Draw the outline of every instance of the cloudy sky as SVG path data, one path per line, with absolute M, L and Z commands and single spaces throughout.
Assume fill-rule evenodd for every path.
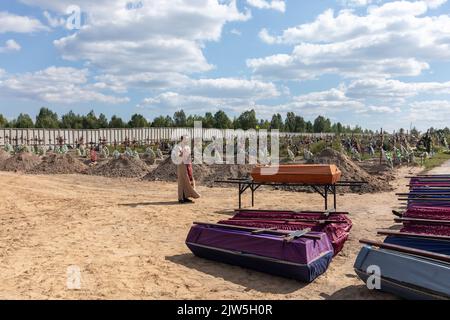
M 81 0 L 1 0 L 0 5 L 0 112 L 10 119 L 22 111 L 34 115 L 41 106 L 47 106 L 61 114 L 71 110 L 84 114 L 92 109 L 110 116 L 114 113 L 128 119 L 132 113 L 141 113 L 150 119 L 158 115 L 172 114 L 180 108 L 191 114 L 222 109 L 233 115 L 254 107 L 259 117 L 270 118 L 273 113 L 293 111 L 309 119 L 323 114 L 335 121 L 376 129 L 382 126 L 390 130 L 401 127 L 409 128 L 411 124 L 419 128 L 450 126 L 450 3 L 445 0 L 399 1 L 365 0 L 310 1 L 304 0 Z

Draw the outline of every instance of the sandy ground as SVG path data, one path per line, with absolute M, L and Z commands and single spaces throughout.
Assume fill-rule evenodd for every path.
M 31 176 L 1 172 L 0 177 L 0 299 L 34 298 L 43 299 L 230 299 L 394 299 L 390 295 L 368 291 L 353 272 L 353 264 L 360 247 L 358 240 L 362 238 L 376 239 L 376 229 L 394 227 L 391 210 L 399 206 L 394 192 L 374 194 L 338 196 L 338 209 L 350 211 L 354 226 L 350 239 L 343 250 L 333 261 L 328 271 L 313 283 L 306 285 L 299 282 L 193 257 L 183 242 L 193 221 L 213 222 L 229 217 L 237 202 L 237 190 L 227 188 L 200 188 L 203 197 L 191 205 L 179 205 L 176 201 L 176 184 L 171 183 L 124 181 L 81 175 L 53 176 Z M 256 195 L 256 203 L 258 208 L 311 209 L 322 209 L 322 200 L 319 195 L 266 190 L 259 190 Z M 81 290 L 67 289 L 67 267 L 77 265 L 81 271 Z M 406 190 L 407 181 L 403 177 L 418 170 L 405 168 L 397 173 L 399 178 L 394 182 L 397 191 Z

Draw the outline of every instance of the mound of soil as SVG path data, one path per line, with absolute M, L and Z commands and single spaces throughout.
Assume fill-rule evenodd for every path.
M 18 172 L 26 172 L 32 169 L 40 163 L 41 161 L 40 157 L 32 153 L 23 152 L 15 155 L 3 161 L 1 166 L 1 170 L 7 171 Z
M 314 163 L 327 164 L 335 164 L 341 170 L 342 174 L 341 180 L 350 181 L 365 181 L 368 183 L 361 187 L 339 188 L 337 192 L 351 192 L 366 193 L 390 191 L 392 188 L 389 183 L 387 178 L 382 176 L 370 174 L 344 154 L 329 148 L 324 150 L 314 158 Z
M 220 185 L 213 182 L 216 180 L 224 180 L 232 178 L 244 178 L 248 177 L 254 165 L 220 164 L 215 164 L 211 165 L 205 164 L 194 164 L 193 167 L 194 176 L 196 184 L 210 187 Z M 169 157 L 159 164 L 158 167 L 143 178 L 144 180 L 174 182 L 177 180 L 177 169 L 171 158 Z M 224 184 L 225 187 L 230 185 Z
M 1 163 L 11 157 L 11 155 L 7 152 L 2 149 L 0 149 L 0 165 L 1 167 Z
M 89 174 L 102 176 L 116 178 L 132 178 L 141 177 L 148 173 L 149 168 L 147 166 L 142 160 L 126 157 L 128 156 L 121 156 L 117 159 L 113 158 L 101 165 L 93 167 L 89 170 Z
M 146 164 L 150 166 L 150 165 L 154 165 L 156 161 L 156 157 L 152 157 L 151 155 L 145 154 L 141 156 L 141 160 L 145 162 Z
M 69 154 L 49 154 L 43 158 L 40 164 L 28 171 L 28 173 L 37 174 L 69 174 L 86 173 L 88 167 L 76 158 Z

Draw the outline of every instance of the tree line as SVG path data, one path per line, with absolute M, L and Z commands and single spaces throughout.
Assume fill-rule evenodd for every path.
M 358 126 L 352 127 L 343 125 L 339 122 L 333 124 L 329 119 L 319 115 L 314 121 L 308 121 L 293 112 L 288 112 L 284 118 L 278 113 L 273 115 L 271 120 L 257 118 L 255 110 L 246 111 L 231 119 L 224 111 L 220 110 L 215 113 L 207 112 L 203 115 L 188 115 L 182 110 L 175 112 L 173 116 L 159 116 L 150 121 L 140 114 L 133 114 L 128 122 L 115 115 L 109 119 L 102 113 L 97 116 L 94 111 L 90 111 L 88 114 L 84 115 L 77 114 L 71 111 L 59 117 L 58 114 L 47 108 L 41 108 L 34 121 L 28 114 L 23 113 L 19 114 L 17 118 L 9 121 L 0 113 L 0 128 L 17 128 L 80 129 L 125 128 L 160 127 L 193 127 L 195 121 L 201 121 L 204 128 L 233 129 L 277 129 L 284 132 L 321 133 L 369 133 L 372 131 L 364 130 Z

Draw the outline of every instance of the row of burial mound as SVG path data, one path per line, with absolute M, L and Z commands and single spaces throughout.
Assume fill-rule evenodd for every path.
M 253 165 L 221 164 L 214 164 L 210 165 L 206 164 L 193 164 L 194 177 L 197 184 L 206 186 L 221 185 L 214 183 L 214 181 L 221 180 L 241 178 L 246 178 L 250 175 Z M 173 182 L 177 180 L 177 173 L 176 166 L 169 157 L 158 165 L 154 170 L 144 177 L 144 180 L 153 181 L 158 181 Z
M 127 178 L 138 178 L 142 177 L 148 173 L 149 169 L 145 162 L 139 159 L 132 158 L 122 155 L 117 158 L 112 158 L 106 162 L 102 164 L 91 167 L 88 174 L 108 177 Z
M 83 163 L 79 160 L 73 156 L 69 154 L 56 154 L 50 153 L 42 158 L 41 162 L 26 172 L 33 174 L 69 174 L 86 173 L 88 167 Z
M 362 168 L 355 162 L 351 160 L 348 156 L 328 147 L 316 156 L 313 161 L 318 164 L 336 164 L 342 173 L 341 181 L 363 181 L 368 182 L 362 186 L 348 187 L 340 187 L 337 192 L 352 192 L 365 193 L 391 191 L 393 189 L 389 182 L 390 178 L 382 174 L 371 174 Z M 387 171 L 387 168 L 382 168 Z
M 0 166 L 2 165 L 3 161 L 7 160 L 11 155 L 9 153 L 2 149 L 0 149 Z
M 18 153 L 12 156 L 7 157 L 0 165 L 0 170 L 4 171 L 19 172 L 27 172 L 37 166 L 41 161 L 40 157 L 32 153 L 22 152 L 23 153 Z

